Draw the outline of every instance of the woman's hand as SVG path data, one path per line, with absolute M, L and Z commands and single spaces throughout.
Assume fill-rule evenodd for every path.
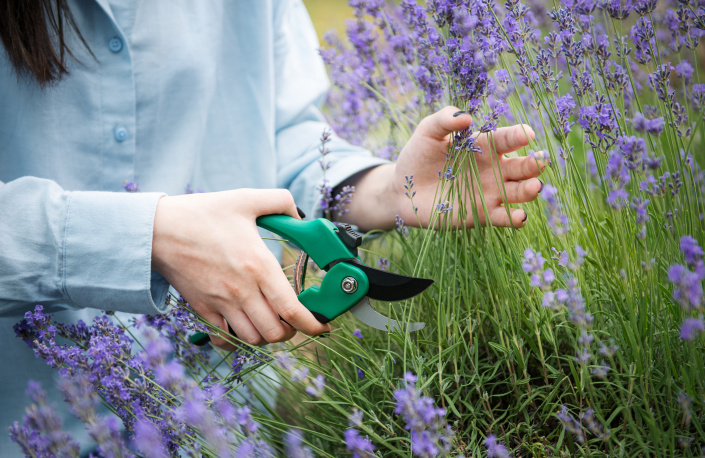
M 287 190 L 238 189 L 224 192 L 165 197 L 160 200 L 155 216 L 152 255 L 152 268 L 163 276 L 178 291 L 197 313 L 212 324 L 227 332 L 228 322 L 239 339 L 252 345 L 289 340 L 294 336 L 297 329 L 311 336 L 330 331 L 329 325 L 320 323 L 298 300 L 279 263 L 259 235 L 256 224 L 256 217 L 269 214 L 284 214 L 298 218 L 297 210 L 291 195 Z M 220 337 L 211 336 L 212 344 L 227 350 L 236 348 Z
M 437 204 L 446 202 L 442 196 L 436 196 L 440 173 L 444 174 L 450 134 L 466 129 L 472 121 L 471 116 L 453 107 L 447 107 L 423 119 L 402 151 L 396 164 L 377 167 L 359 178 L 353 200 L 345 219 L 356 224 L 365 230 L 378 227 L 391 228 L 397 215 L 409 225 L 428 227 Z M 474 188 L 469 191 L 478 204 L 479 221 L 474 221 L 470 200 L 466 195 L 462 202 L 467 208 L 467 218 L 462 226 L 458 220 L 458 199 L 446 203 L 454 207 L 454 226 L 459 227 L 473 227 L 477 224 L 487 224 L 480 197 L 480 186 L 490 221 L 493 225 L 520 227 L 526 224 L 528 215 L 522 209 L 509 209 L 509 216 L 505 204 L 529 202 L 536 198 L 543 185 L 537 178 L 545 164 L 533 156 L 509 158 L 503 156 L 526 146 L 534 137 L 534 131 L 527 125 L 516 125 L 499 129 L 490 136 L 482 133 L 475 144 L 482 149 L 482 153 L 475 153 L 480 181 L 480 185 L 474 180 Z M 418 214 L 414 213 L 412 204 L 404 193 L 406 177 L 413 175 L 414 206 L 418 207 Z M 461 173 L 471 174 L 470 170 L 457 170 L 455 180 L 462 179 Z

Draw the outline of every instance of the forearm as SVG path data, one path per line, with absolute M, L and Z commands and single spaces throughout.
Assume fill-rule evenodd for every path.
M 151 257 L 152 225 L 158 193 L 129 194 L 125 193 L 67 192 L 52 181 L 29 177 L 24 177 L 0 186 L 0 230 L 2 237 L 0 248 L 0 313 L 6 315 L 16 314 L 37 304 L 77 307 L 89 307 L 140 313 L 156 313 L 165 309 L 164 303 L 168 286 L 164 280 L 152 274 L 150 269 Z
M 339 188 L 346 185 L 355 186 L 352 202 L 346 207 L 349 211 L 339 217 L 340 221 L 357 225 L 361 231 L 366 231 L 377 229 L 387 230 L 394 227 L 397 210 L 397 200 L 400 193 L 396 186 L 402 187 L 404 183 L 394 183 L 394 164 L 385 164 L 364 171 L 354 176 L 349 180 L 341 184 Z

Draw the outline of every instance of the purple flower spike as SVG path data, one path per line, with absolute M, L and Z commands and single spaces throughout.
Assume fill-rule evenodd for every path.
M 156 425 L 146 418 L 139 418 L 135 424 L 134 435 L 134 447 L 145 456 L 160 458 L 167 458 L 169 455 L 162 441 L 162 433 Z
M 284 441 L 286 453 L 286 456 L 292 458 L 313 458 L 313 453 L 310 447 L 306 446 L 303 441 L 303 433 L 297 429 L 290 429 L 284 436 Z
M 582 428 L 581 424 L 568 412 L 567 407 L 563 405 L 557 415 L 563 426 L 566 431 L 574 435 L 576 441 L 582 444 L 586 441 L 585 433 Z
M 694 341 L 699 333 L 705 333 L 705 321 L 702 315 L 698 318 L 686 318 L 683 323 L 681 327 L 681 331 L 680 335 L 681 339 L 688 341 Z
M 363 419 L 364 413 L 356 408 L 354 408 L 353 413 L 350 414 L 349 419 L 349 425 L 352 427 L 360 427 Z
M 363 337 L 362 333 L 360 329 L 356 329 L 353 331 L 353 335 L 358 338 L 361 339 L 363 339 Z
M 21 426 L 17 421 L 9 428 L 11 439 L 19 445 L 25 455 L 30 456 L 78 456 L 80 448 L 79 444 L 70 435 L 62 430 L 62 419 L 52 406 L 46 404 L 46 395 L 38 382 L 30 381 L 27 390 L 27 394 L 34 404 L 26 410 Z
M 546 261 L 542 256 L 540 252 L 534 252 L 531 248 L 527 248 L 524 253 L 524 260 L 522 265 L 523 270 L 527 273 L 537 273 L 541 272 Z
M 503 444 L 497 442 L 497 438 L 493 433 L 486 438 L 484 442 L 487 449 L 487 458 L 507 458 L 511 457 L 510 453 Z
M 450 440 L 453 434 L 452 430 L 445 420 L 446 410 L 435 406 L 432 399 L 421 395 L 415 387 L 416 377 L 408 371 L 404 377 L 405 387 L 394 391 L 394 395 L 397 401 L 395 413 L 402 416 L 406 423 L 405 428 L 411 432 L 412 452 L 415 456 L 435 456 L 449 453 L 451 446 Z
M 123 189 L 127 192 L 133 193 L 140 192 L 140 188 L 138 183 L 132 180 L 125 180 L 123 183 Z
M 374 457 L 374 453 L 375 447 L 370 440 L 368 436 L 362 437 L 356 429 L 350 428 L 345 431 L 344 436 L 347 449 L 352 452 L 353 458 L 369 458 Z
M 684 255 L 686 263 L 692 268 L 695 269 L 705 253 L 702 248 L 698 245 L 696 240 L 690 236 L 683 236 L 680 240 L 680 248 Z
M 545 184 L 542 189 L 540 196 L 546 203 L 546 213 L 549 227 L 556 236 L 564 236 L 569 230 L 569 221 L 558 198 L 558 189 L 549 184 Z
M 310 385 L 306 387 L 306 392 L 310 395 L 316 397 L 321 397 L 325 389 L 325 380 L 324 376 L 319 374 L 315 379 L 313 379 Z

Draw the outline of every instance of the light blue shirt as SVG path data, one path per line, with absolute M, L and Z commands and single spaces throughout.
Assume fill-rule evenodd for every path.
M 163 312 L 168 285 L 163 278 L 151 270 L 152 227 L 156 205 L 162 194 L 184 194 L 186 187 L 207 192 L 246 187 L 290 189 L 299 207 L 312 216 L 317 215 L 318 187 L 321 180 L 318 148 L 320 135 L 327 126 L 318 108 L 328 86 L 313 26 L 300 0 L 212 1 L 206 2 L 162 0 L 138 1 L 77 0 L 69 2 L 81 33 L 95 56 L 95 60 L 73 36 L 70 46 L 79 61 L 69 61 L 71 74 L 57 85 L 42 91 L 30 78 L 17 78 L 4 53 L 0 54 L 0 316 L 0 343 L 2 347 L 0 418 L 4 427 L 21 418 L 26 401 L 23 395 L 28 379 L 36 379 L 49 388 L 52 375 L 13 333 L 12 324 L 38 303 L 53 311 L 101 308 L 136 313 Z M 326 176 L 333 186 L 357 172 L 383 163 L 365 151 L 336 138 L 329 144 L 331 167 Z M 122 191 L 124 180 L 138 181 L 142 192 L 133 194 Z M 78 312 L 64 312 L 63 320 L 74 320 Z M 8 439 L 0 433 L 2 450 Z

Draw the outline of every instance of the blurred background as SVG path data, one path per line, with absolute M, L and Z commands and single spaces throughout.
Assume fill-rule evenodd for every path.
M 336 29 L 341 35 L 344 34 L 344 25 L 345 19 L 353 17 L 352 10 L 348 5 L 348 0 L 303 0 L 304 3 L 311 17 L 320 41 L 322 42 L 322 38 L 325 32 L 331 29 Z

